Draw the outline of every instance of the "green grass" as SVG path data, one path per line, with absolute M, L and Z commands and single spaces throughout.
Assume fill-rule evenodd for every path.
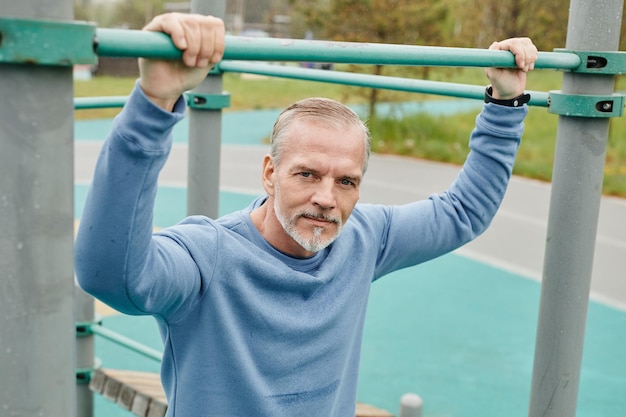
M 407 117 L 400 121 L 376 118 L 370 121 L 373 138 L 372 147 L 374 152 L 396 154 L 458 164 L 462 164 L 469 149 L 467 145 L 468 134 L 474 126 L 475 111 L 450 117 L 434 117 L 423 115 L 418 115 Z M 525 123 L 525 133 L 513 174 L 544 181 L 551 181 L 558 117 L 541 108 L 531 108 Z M 603 194 L 626 197 L 626 121 L 622 118 L 612 120 L 608 142 L 603 189 Z
M 462 163 L 468 151 L 467 143 L 469 133 L 474 126 L 475 112 L 447 117 L 436 117 L 421 115 L 408 116 L 401 120 L 374 117 L 369 122 L 373 138 L 373 151 L 381 153 L 388 153 L 458 164 Z M 363 103 L 366 97 L 356 88 L 324 83 L 230 74 L 224 74 L 224 90 L 231 93 L 231 107 L 226 111 L 272 108 L 283 108 L 299 99 L 314 96 L 330 97 L 350 104 Z M 546 181 L 551 181 L 558 116 L 548 113 L 546 108 L 531 108 L 525 123 L 526 127 L 524 138 L 513 174 Z M 605 194 L 626 197 L 626 121 L 623 117 L 612 119 L 608 144 L 603 191 Z M 92 97 L 128 94 L 135 82 L 134 78 L 98 77 L 90 81 L 75 81 L 75 97 Z M 456 69 L 444 68 L 430 71 L 431 80 L 483 85 L 487 84 L 483 69 Z M 560 89 L 562 74 L 554 71 L 536 71 L 528 75 L 528 90 L 545 91 Z M 427 100 L 433 96 L 394 92 L 382 92 L 381 101 L 402 101 Z M 113 117 L 120 109 L 76 110 L 76 119 Z M 626 80 L 620 76 L 616 90 L 626 90 Z
M 362 102 L 363 100 L 350 93 L 350 89 L 340 85 L 306 81 L 254 76 L 248 75 L 224 74 L 224 90 L 231 94 L 231 106 L 229 110 L 284 108 L 297 101 L 304 98 L 322 96 L 350 103 Z

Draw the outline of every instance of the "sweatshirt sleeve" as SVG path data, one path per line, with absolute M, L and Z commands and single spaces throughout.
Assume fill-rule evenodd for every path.
M 505 195 L 523 132 L 523 121 L 528 111 L 527 106 L 515 108 L 488 103 L 477 117 L 476 126 L 470 137 L 470 152 L 459 174 L 448 190 L 440 194 L 430 196 L 428 199 L 386 209 L 386 223 L 382 247 L 379 257 L 377 276 L 381 276 L 391 271 L 421 263 L 454 250 L 483 233 L 492 221 Z
M 167 112 L 156 106 L 145 96 L 137 83 L 125 106 L 114 121 L 112 130 L 104 143 L 96 165 L 93 179 L 81 218 L 75 245 L 75 268 L 77 281 L 83 289 L 118 310 L 128 314 L 154 314 L 180 304 L 185 296 L 196 290 L 198 271 L 193 261 L 181 246 L 168 239 L 153 237 L 153 210 L 157 188 L 158 175 L 168 156 L 172 142 L 172 129 L 177 122 L 184 118 L 186 106 L 182 98 L 177 102 L 173 112 Z M 175 286 L 165 281 L 170 276 L 183 276 L 192 278 Z

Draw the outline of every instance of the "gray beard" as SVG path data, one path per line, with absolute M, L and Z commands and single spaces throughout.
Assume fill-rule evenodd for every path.
M 342 220 L 334 217 L 322 216 L 326 220 L 334 221 L 338 226 L 337 231 L 334 235 L 326 239 L 322 239 L 322 234 L 325 228 L 319 227 L 314 227 L 312 237 L 306 238 L 297 231 L 295 224 L 297 219 L 304 215 L 308 215 L 312 217 L 320 217 L 320 214 L 312 212 L 298 212 L 290 218 L 284 216 L 278 204 L 280 192 L 277 184 L 275 187 L 274 210 L 277 218 L 286 233 L 303 248 L 308 251 L 316 253 L 328 247 L 338 236 L 343 227 Z

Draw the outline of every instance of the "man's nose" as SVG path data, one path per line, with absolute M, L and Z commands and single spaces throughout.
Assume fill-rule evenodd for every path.
M 336 201 L 334 181 L 330 180 L 323 180 L 318 183 L 314 193 L 312 197 L 312 203 L 317 206 L 325 210 L 331 209 L 336 206 Z

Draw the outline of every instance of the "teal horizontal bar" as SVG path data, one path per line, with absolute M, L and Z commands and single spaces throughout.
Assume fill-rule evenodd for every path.
M 330 83 L 360 87 L 372 88 L 455 97 L 482 100 L 484 95 L 485 86 L 480 86 L 456 83 L 430 81 L 397 77 L 381 76 L 334 71 L 290 67 L 281 65 L 262 63 L 253 63 L 238 61 L 222 61 L 219 65 L 219 70 L 226 72 L 246 73 L 291 79 Z M 127 99 L 127 96 L 109 96 L 111 97 L 74 98 L 74 105 L 76 110 L 89 109 L 123 107 Z M 528 91 L 531 95 L 530 106 L 543 107 L 548 107 L 548 93 L 535 91 Z
M 233 36 L 226 36 L 224 60 L 282 61 L 289 62 L 323 62 L 365 64 L 426 66 L 483 67 L 515 67 L 513 55 L 506 51 L 493 51 L 485 49 L 458 48 L 368 43 L 317 41 L 274 38 L 252 38 Z M 97 55 L 116 57 L 141 57 L 167 59 L 179 59 L 182 53 L 176 49 L 168 36 L 161 33 L 133 30 L 111 29 L 100 28 L 96 30 Z M 567 52 L 540 52 L 536 65 L 536 69 L 550 69 L 569 70 L 577 68 L 581 65 L 581 59 L 576 54 Z
M 292 67 L 281 65 L 262 63 L 254 63 L 238 61 L 222 61 L 219 65 L 220 71 L 254 74 L 293 79 L 323 82 L 353 86 L 419 93 L 484 100 L 485 86 L 480 86 L 455 83 L 430 81 L 386 76 L 380 76 L 345 72 Z M 548 93 L 530 91 L 531 97 L 529 105 L 541 107 L 548 107 Z
M 106 96 L 104 97 L 84 97 L 74 98 L 74 108 L 77 110 L 89 109 L 112 108 L 119 108 L 123 107 L 127 99 L 127 96 Z
M 155 360 L 161 362 L 163 356 L 161 352 L 139 343 L 134 340 L 104 327 L 98 324 L 92 324 L 91 329 L 93 333 L 105 338 L 121 346 L 123 346 L 144 356 Z

